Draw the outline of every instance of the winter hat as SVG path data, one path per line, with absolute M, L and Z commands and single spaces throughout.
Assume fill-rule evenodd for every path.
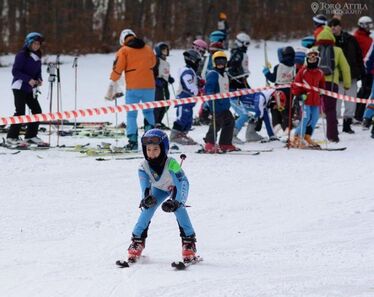
M 295 53 L 295 64 L 304 64 L 305 59 L 306 55 L 306 49 L 304 48 L 296 48 Z
M 154 128 L 149 130 L 143 135 L 141 139 L 143 155 L 152 169 L 153 169 L 159 174 L 161 174 L 163 170 L 163 167 L 165 163 L 169 149 L 169 140 L 167 134 L 163 131 L 159 129 Z M 157 158 L 153 159 L 148 158 L 147 151 L 147 145 L 151 145 L 149 144 L 159 145 L 161 152 Z
M 322 14 L 317 14 L 319 15 L 313 16 L 313 22 L 315 26 L 319 26 L 328 24 L 327 23 L 327 19 L 326 16 Z
M 339 19 L 333 18 L 329 21 L 328 26 L 330 27 L 337 26 L 341 26 L 341 21 Z
M 309 49 L 306 55 L 306 59 L 307 67 L 311 69 L 317 68 L 319 63 L 320 58 L 319 57 L 319 51 L 315 48 L 311 48 L 313 49 Z M 310 59 L 312 56 L 316 58 L 314 61 L 310 61 Z
M 136 34 L 130 29 L 124 29 L 121 33 L 120 35 L 119 42 L 121 46 L 123 46 L 127 37 L 129 36 L 133 36 L 136 37 Z
M 224 33 L 221 31 L 216 30 L 218 31 L 213 31 L 209 36 L 209 41 L 212 42 L 222 42 L 225 38 L 226 37 Z
M 209 51 L 214 51 L 223 50 L 223 43 L 221 42 L 214 42 L 210 43 L 209 47 Z
M 37 32 L 32 32 L 26 35 L 24 46 L 25 45 L 26 47 L 30 47 L 33 42 L 35 41 L 39 41 L 41 43 L 45 40 L 42 34 Z
M 314 36 L 311 35 L 309 36 L 304 37 L 301 41 L 301 45 L 306 48 L 310 48 L 314 45 L 315 41 L 315 40 Z
M 167 49 L 167 55 L 165 56 L 169 56 L 169 45 L 168 47 L 167 43 L 164 42 L 160 42 L 156 44 L 155 48 L 155 52 L 157 57 L 161 57 L 162 55 L 162 51 L 165 49 Z

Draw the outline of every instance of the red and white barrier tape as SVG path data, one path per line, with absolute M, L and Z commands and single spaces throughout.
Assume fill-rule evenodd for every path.
M 4 125 L 13 124 L 20 124 L 43 121 L 45 122 L 59 120 L 93 116 L 132 111 L 179 105 L 194 103 L 199 101 L 203 102 L 211 100 L 217 100 L 225 98 L 234 97 L 250 94 L 270 89 L 279 88 L 286 88 L 291 86 L 289 85 L 281 85 L 274 87 L 264 87 L 252 89 L 243 89 L 232 92 L 229 92 L 217 94 L 191 97 L 180 99 L 173 99 L 161 101 L 156 101 L 143 103 L 119 105 L 115 107 L 105 107 L 81 109 L 77 110 L 51 113 L 44 113 L 32 115 L 1 117 L 0 120 L 0 124 Z M 361 103 L 374 103 L 374 99 L 370 100 L 352 97 L 325 90 L 299 83 L 293 83 L 296 85 L 307 89 L 311 89 L 322 94 L 346 101 Z
M 115 107 L 111 107 L 109 106 L 105 107 L 81 109 L 77 110 L 51 113 L 44 113 L 31 115 L 4 117 L 0 118 L 0 124 L 6 125 L 9 124 L 20 124 L 34 122 L 44 121 L 44 122 L 60 120 L 101 115 L 124 112 L 149 109 L 193 103 L 200 101 L 203 102 L 211 100 L 215 100 L 232 97 L 235 97 L 262 91 L 269 89 L 274 89 L 271 87 L 261 87 L 263 88 L 237 90 L 237 91 L 218 94 L 191 97 L 179 99 L 173 99 L 161 101 L 156 101 L 144 103 L 131 104 L 119 105 Z
M 365 99 L 349 96 L 341 94 L 311 86 L 295 82 L 293 82 L 293 84 L 299 87 L 302 87 L 306 89 L 310 89 L 315 91 L 321 94 L 335 98 L 340 100 L 358 103 L 370 103 L 374 104 L 374 99 Z

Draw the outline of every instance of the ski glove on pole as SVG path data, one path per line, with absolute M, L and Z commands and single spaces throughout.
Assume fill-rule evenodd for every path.
M 146 209 L 153 207 L 156 203 L 157 202 L 155 197 L 151 195 L 147 195 L 146 197 L 141 200 L 139 208 L 140 207 Z
M 123 96 L 123 92 L 120 86 L 118 81 L 111 81 L 108 88 L 106 95 L 105 94 L 105 99 L 110 101 L 115 100 L 115 99 Z
M 174 199 L 167 199 L 162 205 L 162 210 L 166 212 L 173 212 L 177 210 L 177 209 L 183 204 Z

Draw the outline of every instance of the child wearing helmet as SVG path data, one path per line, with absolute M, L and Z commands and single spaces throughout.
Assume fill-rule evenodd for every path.
M 155 101 L 167 100 L 170 99 L 170 95 L 168 85 L 174 83 L 174 78 L 170 74 L 170 65 L 166 58 L 169 56 L 169 46 L 164 42 L 158 42 L 155 47 L 156 60 L 156 64 L 154 68 L 154 74 L 156 83 L 155 94 Z M 162 122 L 164 116 L 168 109 L 167 107 L 154 108 L 155 127 L 162 129 L 169 129 Z
M 195 232 L 193 228 L 185 206 L 188 197 L 189 187 L 189 183 L 185 174 L 180 165 L 175 159 L 168 157 L 169 141 L 165 132 L 159 129 L 151 129 L 144 134 L 141 139 L 142 149 L 145 160 L 140 165 L 138 172 L 141 190 L 141 199 L 140 203 L 141 213 L 133 229 L 131 243 L 128 249 L 128 258 L 129 262 L 135 262 L 140 257 L 145 246 L 145 242 L 148 234 L 148 229 L 152 218 L 155 212 L 160 205 L 163 211 L 175 214 L 182 241 L 182 255 L 184 262 L 190 262 L 196 260 Z
M 228 63 L 228 74 L 230 81 L 230 90 L 233 91 L 239 89 L 248 88 L 249 86 L 247 82 L 247 79 L 250 73 L 248 67 L 249 64 L 248 59 L 247 50 L 250 43 L 250 38 L 248 34 L 242 32 L 237 35 L 235 41 L 235 47 L 231 49 L 231 54 L 230 59 Z
M 230 109 L 230 98 L 214 100 L 208 101 L 208 107 L 212 117 L 209 129 L 204 139 L 205 143 L 204 151 L 208 153 L 217 153 L 223 151 L 231 151 L 238 150 L 232 143 L 233 132 L 235 121 Z M 206 95 L 228 92 L 229 90 L 229 83 L 227 74 L 225 68 L 227 64 L 227 55 L 222 51 L 217 51 L 212 58 L 214 69 L 208 72 L 205 89 Z M 217 147 L 216 143 L 217 133 L 222 129 L 219 140 L 219 144 Z
M 296 74 L 295 59 L 295 51 L 292 46 L 287 46 L 282 49 L 279 56 L 281 60 L 279 64 L 275 65 L 272 73 L 266 65 L 263 69 L 263 73 L 267 80 L 277 85 L 290 84 L 294 79 Z M 281 112 L 274 109 L 272 111 L 272 122 L 273 126 L 277 131 L 279 126 L 284 131 L 284 135 L 287 135 L 290 118 L 289 120 L 289 110 L 290 100 L 287 99 L 285 109 Z M 291 92 L 289 87 L 285 87 L 280 89 L 278 89 L 284 92 L 287 98 L 289 98 Z
M 371 17 L 367 16 L 361 16 L 358 21 L 358 28 L 354 31 L 353 36 L 357 41 L 360 47 L 362 52 L 362 56 L 365 57 L 368 52 L 373 40 L 371 36 L 371 31 L 373 28 L 373 21 Z M 361 86 L 357 94 L 357 97 L 362 98 L 369 98 L 371 91 L 372 85 L 373 75 L 370 73 L 363 72 L 361 79 Z M 363 116 L 366 104 L 364 103 L 357 103 L 355 113 L 355 120 L 359 122 L 363 121 Z
M 44 38 L 41 33 L 33 32 L 26 35 L 24 46 L 16 55 L 12 70 L 13 78 L 12 85 L 12 89 L 14 96 L 15 108 L 16 110 L 14 114 L 16 116 L 20 116 L 25 115 L 26 104 L 30 109 L 32 114 L 38 114 L 43 112 L 37 98 L 37 88 L 42 85 L 41 58 L 42 54 L 40 49 Z M 27 129 L 24 141 L 19 138 L 21 124 L 13 124 L 11 125 L 7 135 L 7 144 L 11 146 L 21 146 L 26 147 L 30 144 L 36 144 L 40 146 L 48 146 L 48 144 L 44 142 L 37 136 L 38 132 L 39 122 L 27 123 Z
M 374 113 L 374 104 L 370 102 L 366 107 L 363 117 L 363 125 L 365 129 L 366 127 L 368 130 L 373 123 Z M 366 72 L 372 74 L 373 76 L 374 72 L 374 42 L 372 42 L 372 44 L 365 58 L 365 64 Z M 371 93 L 369 98 L 373 100 L 374 98 L 374 79 L 372 79 L 372 86 Z M 371 137 L 374 138 L 374 124 L 371 131 Z
M 201 59 L 201 55 L 196 51 L 191 49 L 183 52 L 185 63 L 186 63 L 185 67 L 180 70 L 180 75 L 179 80 L 180 86 L 178 92 L 177 98 L 186 98 L 190 97 L 197 96 L 199 92 L 198 83 L 198 77 L 196 73 L 199 66 Z M 188 103 L 190 104 L 176 105 L 176 113 L 177 117 L 173 124 L 170 136 L 170 141 L 173 142 L 184 145 L 193 145 L 197 143 L 191 138 L 187 135 L 190 130 L 192 126 L 193 118 L 193 108 L 195 105 L 195 103 Z
M 249 122 L 245 136 L 247 142 L 264 141 L 263 137 L 256 132 L 254 124 L 260 120 L 264 121 L 268 136 L 270 141 L 274 141 L 279 139 L 274 134 L 270 120 L 269 109 L 274 108 L 283 108 L 285 99 L 282 101 L 281 92 L 274 89 L 270 89 L 261 92 L 257 92 L 253 94 L 244 95 L 237 98 L 236 105 L 231 99 L 231 106 L 239 116 L 235 122 L 233 141 L 234 144 L 243 144 L 245 143 L 237 136 L 247 121 Z
M 201 56 L 201 61 L 198 68 L 197 72 L 197 76 L 202 77 L 202 74 L 205 62 L 207 58 L 207 56 L 206 54 L 208 50 L 208 45 L 204 40 L 200 39 L 197 39 L 193 41 L 192 45 L 192 49 L 198 52 Z
M 290 144 L 293 147 L 303 147 L 307 145 L 314 147 L 319 147 L 319 145 L 315 142 L 311 138 L 319 117 L 321 101 L 319 92 L 292 84 L 291 90 L 293 95 L 300 96 L 302 105 L 302 115 L 298 127 L 295 129 L 294 136 Z M 323 71 L 318 67 L 319 59 L 319 51 L 316 49 L 309 49 L 306 58 L 306 64 L 300 70 L 295 78 L 295 82 L 323 89 L 325 88 L 325 80 Z

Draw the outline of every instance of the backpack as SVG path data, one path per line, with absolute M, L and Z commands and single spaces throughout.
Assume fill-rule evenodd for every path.
M 318 66 L 323 72 L 325 76 L 331 75 L 334 73 L 335 65 L 335 61 L 334 50 L 332 45 L 321 45 L 318 47 L 320 58 L 319 64 Z

